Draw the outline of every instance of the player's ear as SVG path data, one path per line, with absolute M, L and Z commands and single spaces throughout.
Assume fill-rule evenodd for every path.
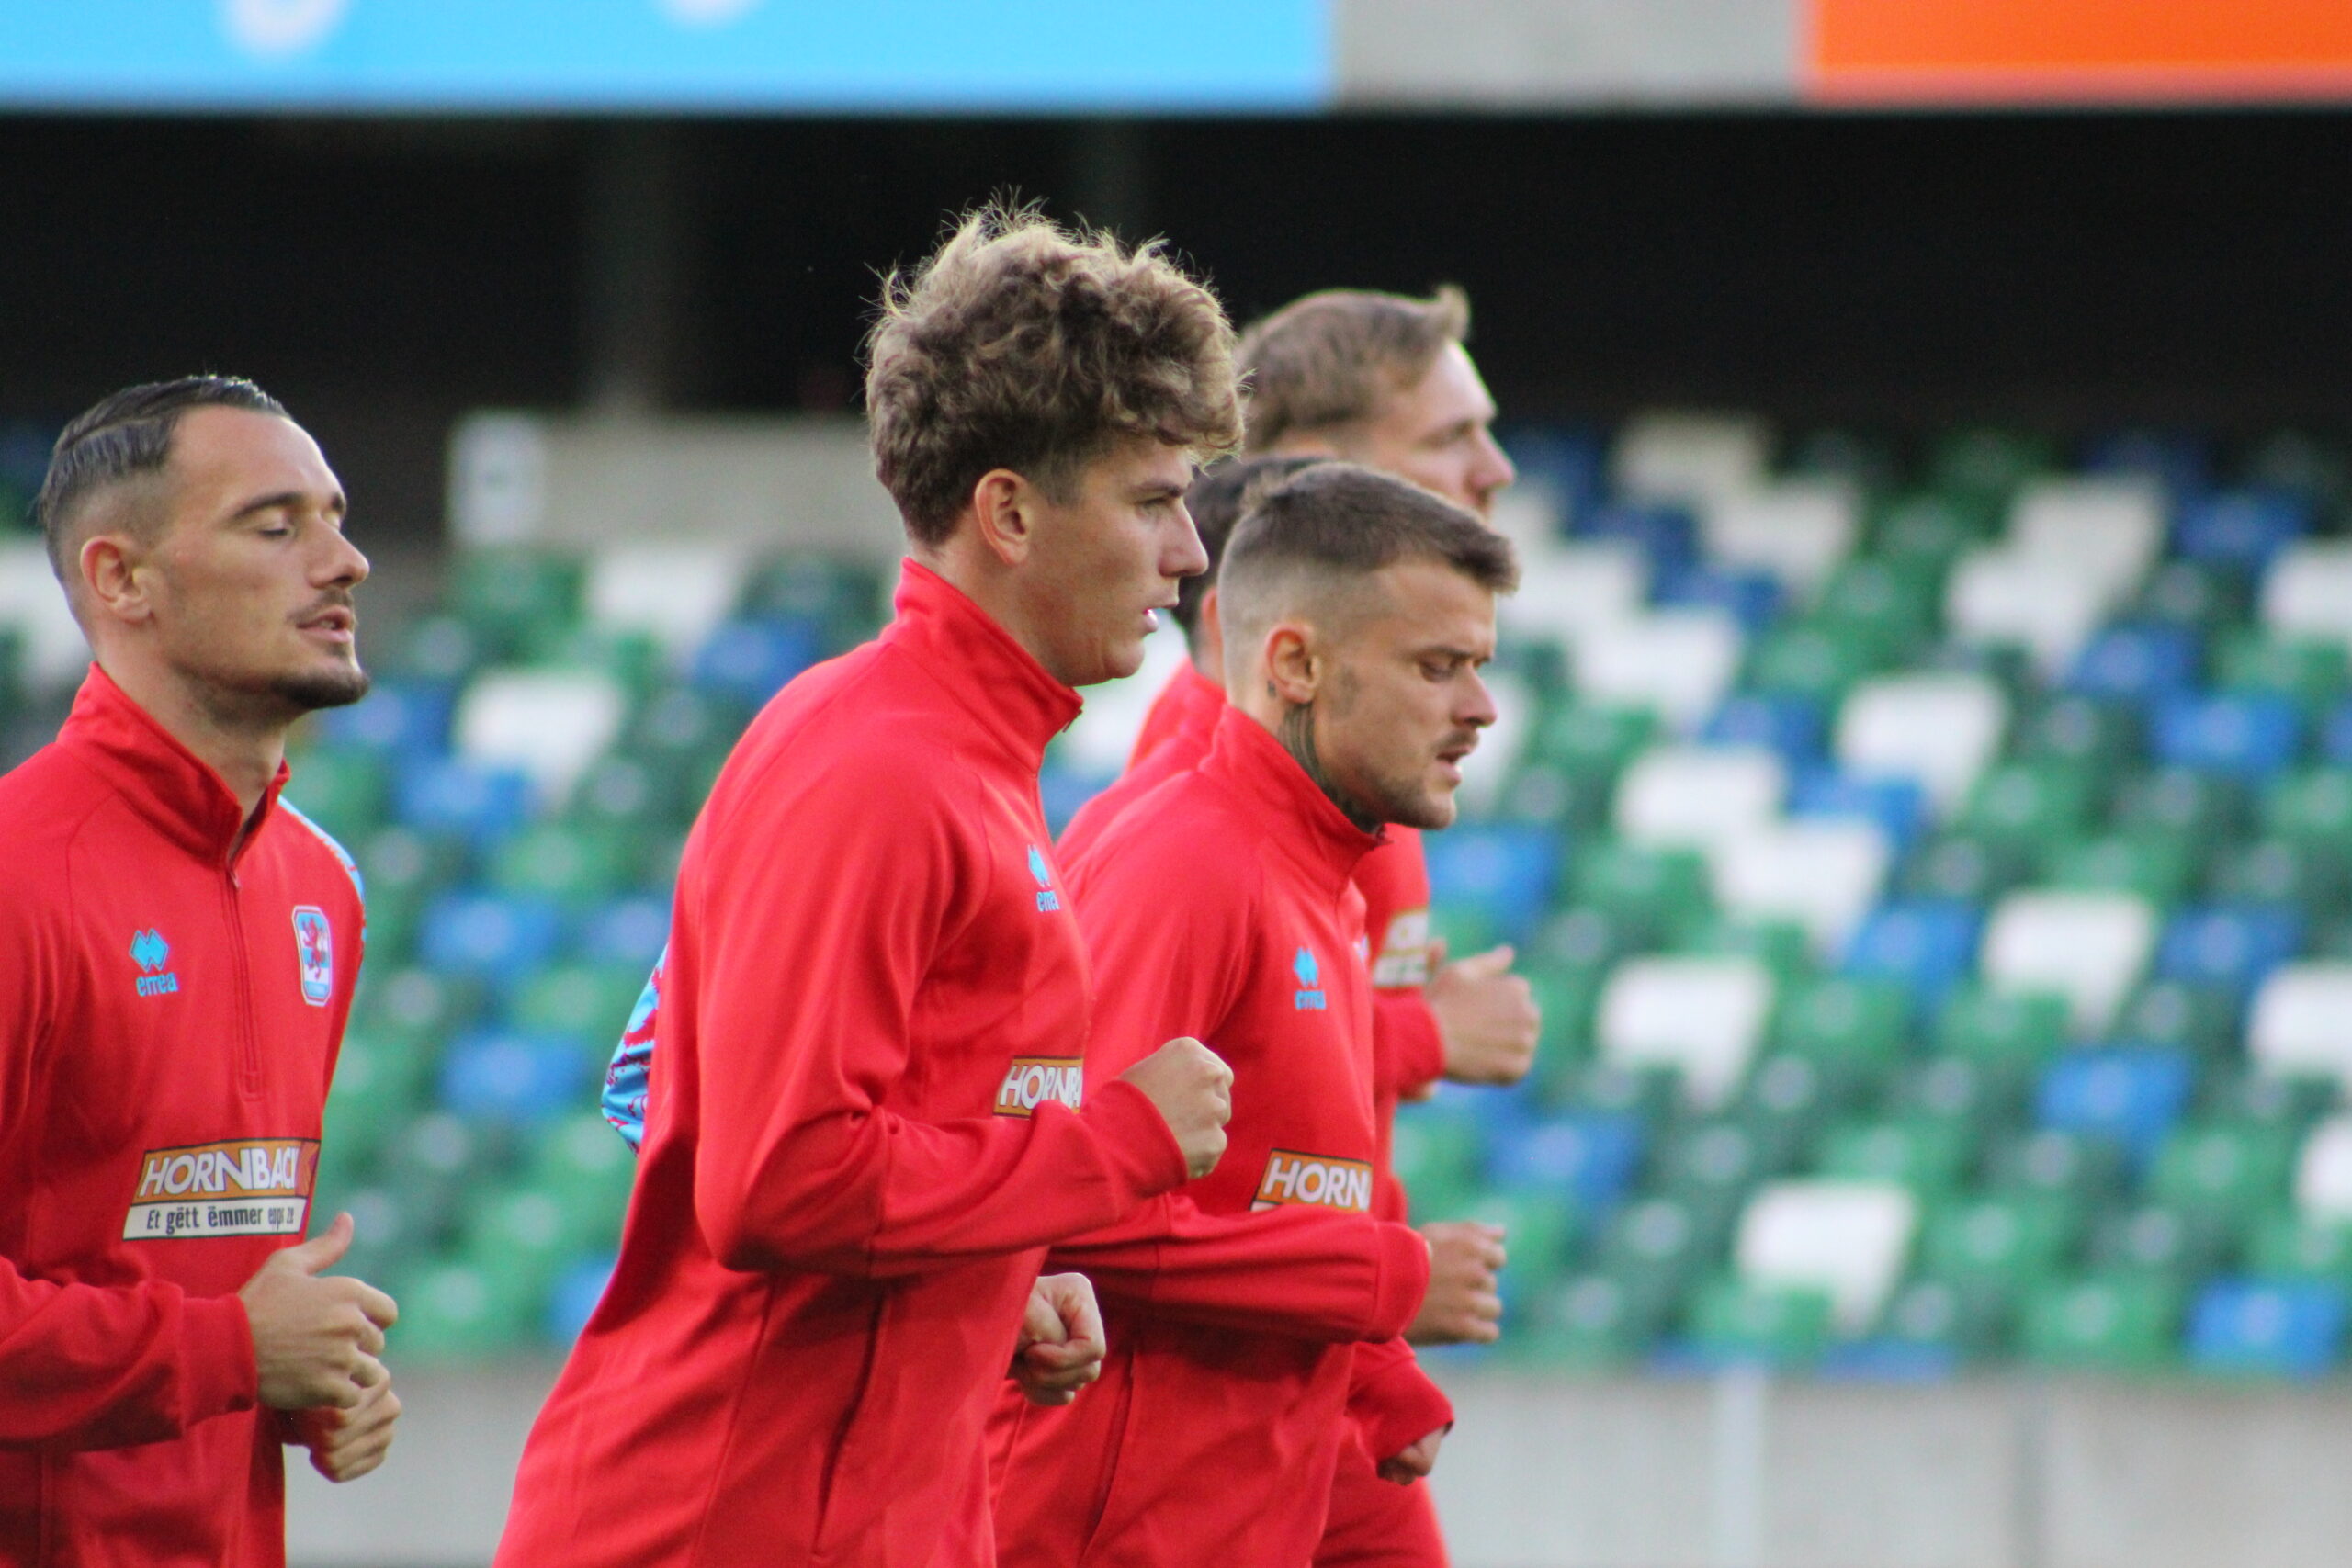
M 1035 486 L 1024 477 L 1006 468 L 989 470 L 976 483 L 971 501 L 973 524 L 984 547 L 1006 566 L 1018 566 L 1026 560 L 1034 548 L 1039 497 Z
M 81 592 L 74 596 L 78 605 L 90 615 L 122 623 L 135 624 L 151 618 L 153 611 L 150 592 L 150 574 L 141 570 L 146 553 L 138 540 L 123 533 L 107 532 L 94 535 L 81 545 L 75 561 Z
M 1268 632 L 1265 646 L 1266 676 L 1274 695 L 1289 705 L 1304 705 L 1314 702 L 1324 671 L 1324 661 L 1316 649 L 1310 629 L 1294 623 L 1279 623 Z

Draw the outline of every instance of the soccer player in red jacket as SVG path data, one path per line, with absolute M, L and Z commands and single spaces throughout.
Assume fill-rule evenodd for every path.
M 362 953 L 363 912 L 356 872 L 338 846 L 281 799 L 288 728 L 308 711 L 358 701 L 368 686 L 355 652 L 352 594 L 369 569 L 344 535 L 345 496 L 314 441 L 250 381 L 200 376 L 119 391 L 72 422 L 60 436 L 35 510 L 53 564 L 96 660 L 57 739 L 0 781 L 10 848 L 0 861 L 0 1563 L 12 1568 L 274 1568 L 284 1562 L 282 1445 L 300 1443 L 329 1479 L 348 1481 L 380 1463 L 400 1410 L 379 1355 L 394 1303 L 357 1280 L 321 1277 L 350 1242 L 347 1214 L 306 1243 L 322 1116 Z
M 891 281 L 869 344 L 866 408 L 878 472 L 911 541 L 892 624 L 876 641 L 797 678 L 755 720 L 714 785 L 683 859 L 661 991 L 641 1162 L 614 1277 L 527 1442 L 498 1561 L 508 1568 L 674 1565 L 982 1565 L 993 1560 L 981 1432 L 1009 1367 L 1035 1398 L 1057 1403 L 1095 1374 L 1103 1335 L 1083 1280 L 1039 1280 L 1047 1243 L 1108 1225 L 1216 1162 L 1230 1072 L 1198 1042 L 1181 1039 L 1085 1081 L 1094 982 L 1041 815 L 1035 780 L 1046 745 L 1080 711 L 1076 687 L 1133 671 L 1156 614 L 1205 561 L 1182 502 L 1195 455 L 1228 446 L 1239 434 L 1229 328 L 1215 299 L 1155 251 L 1069 235 L 1026 213 L 976 214 L 914 275 Z
M 1494 713 L 1478 671 L 1493 653 L 1495 596 L 1517 581 L 1510 545 L 1467 513 L 1418 488 L 1348 463 L 1309 467 L 1254 501 L 1227 547 L 1219 577 L 1229 695 L 1203 762 L 1136 800 L 1071 867 L 1091 954 L 1106 976 L 1097 1047 L 1112 1062 L 1137 1053 L 1170 1024 L 1198 1034 L 1235 1067 L 1234 1113 L 1225 1163 L 1183 1194 L 1204 1214 L 1269 1226 L 1300 1210 L 1372 1221 L 1375 1155 L 1372 999 L 1356 866 L 1389 823 L 1440 828 L 1452 819 L 1460 764 Z M 1132 1234 L 1060 1244 L 1053 1258 L 1094 1276 L 1112 1339 L 1102 1385 L 1070 1409 L 1022 1413 L 1001 1459 L 1000 1545 L 1007 1565 L 1305 1563 L 1316 1547 L 1348 1422 L 1358 1341 L 1394 1339 L 1412 1313 L 1363 1314 L 1312 1247 L 1292 1262 L 1272 1247 L 1212 1289 L 1220 1241 L 1190 1236 L 1170 1214 L 1157 1259 L 1139 1260 Z M 1391 1460 L 1442 1430 L 1449 1416 L 1437 1398 L 1419 1427 L 1396 1432 L 1378 1457 Z M 1413 1239 L 1399 1222 L 1371 1228 Z

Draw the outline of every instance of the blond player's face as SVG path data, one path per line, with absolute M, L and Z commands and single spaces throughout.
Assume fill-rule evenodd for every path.
M 1411 481 L 1483 516 L 1490 515 L 1495 495 L 1516 479 L 1515 468 L 1494 439 L 1491 427 L 1498 410 L 1468 354 L 1457 344 L 1448 344 L 1419 382 L 1389 398 L 1344 455 Z
M 1132 674 L 1141 666 L 1144 640 L 1157 624 L 1157 615 L 1175 604 L 1179 580 L 1206 570 L 1207 558 L 1183 500 L 1194 468 L 1191 451 L 1141 436 L 1122 441 L 1082 470 L 1064 498 L 1045 497 L 1038 502 L 1032 564 L 1037 591 L 1045 604 L 1043 663 L 1069 685 L 1087 685 Z
M 316 444 L 298 424 L 276 415 L 225 408 L 198 408 L 185 414 L 175 429 L 168 475 L 168 518 L 139 568 L 151 578 L 154 629 L 167 661 L 196 681 L 222 693 L 279 703 L 295 712 L 354 700 L 367 689 L 357 658 L 351 592 L 369 572 L 368 561 L 342 534 L 345 504 L 341 487 Z
M 1476 747 L 1480 731 L 1494 722 L 1497 711 L 1480 672 L 1495 652 L 1495 600 L 1492 592 L 1440 561 L 1407 560 L 1375 573 L 1374 606 L 1329 642 L 1329 675 L 1317 690 L 1314 705 L 1317 755 L 1328 780 L 1343 799 L 1385 821 L 1436 829 L 1453 822 L 1463 760 Z

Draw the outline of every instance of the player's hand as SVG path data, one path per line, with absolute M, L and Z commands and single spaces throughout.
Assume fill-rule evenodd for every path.
M 1144 1093 L 1159 1111 L 1183 1152 L 1190 1176 L 1198 1179 L 1214 1170 L 1226 1147 L 1225 1126 L 1230 1116 L 1232 1071 L 1217 1055 L 1195 1039 L 1182 1037 L 1173 1039 L 1120 1076 Z
M 1379 1478 L 1399 1485 L 1409 1485 L 1431 1473 L 1447 1428 L 1441 1428 L 1427 1435 L 1396 1454 L 1380 1461 L 1376 1468 Z
M 1045 1407 L 1069 1404 L 1081 1389 L 1098 1378 L 1106 1348 L 1106 1337 L 1091 1281 L 1080 1273 L 1042 1276 L 1032 1289 L 1011 1371 L 1029 1402 Z
M 1508 943 L 1451 964 L 1442 964 L 1442 943 L 1433 944 L 1432 975 L 1423 993 L 1439 1023 L 1445 1054 L 1444 1077 L 1466 1085 L 1509 1086 L 1523 1079 L 1532 1065 L 1540 1033 L 1541 1017 L 1527 979 L 1509 972 L 1516 953 Z
M 319 1276 L 346 1252 L 355 1230 L 350 1213 L 342 1213 L 324 1234 L 274 1254 L 239 1292 L 254 1338 L 261 1404 L 275 1409 L 356 1408 L 368 1390 L 387 1382 L 388 1373 L 378 1359 L 385 1345 L 384 1331 L 397 1320 L 397 1306 L 389 1295 L 354 1278 Z
M 389 1380 L 365 1389 L 359 1404 L 349 1409 L 316 1408 L 292 1413 L 288 1419 L 300 1442 L 309 1450 L 313 1469 L 332 1483 L 345 1483 L 368 1473 L 381 1464 L 392 1442 L 395 1423 L 402 1409 Z
M 1420 1234 L 1430 1248 L 1430 1278 L 1422 1303 L 1404 1336 L 1412 1344 L 1489 1343 L 1499 1337 L 1502 1309 L 1496 1275 L 1507 1260 L 1501 1227 L 1468 1222 L 1442 1222 L 1420 1227 Z

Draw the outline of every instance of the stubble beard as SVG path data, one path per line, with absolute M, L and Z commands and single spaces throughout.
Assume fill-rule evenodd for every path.
M 199 674 L 196 676 L 204 706 L 219 723 L 240 728 L 274 728 L 289 725 L 312 711 L 355 705 L 368 694 L 373 682 L 368 671 L 355 660 L 345 665 L 294 673 L 226 680 Z
M 1391 823 L 1416 827 L 1442 827 L 1452 819 L 1449 813 L 1442 821 L 1428 820 L 1433 815 L 1429 802 L 1417 792 L 1392 787 L 1385 781 L 1372 781 L 1369 793 L 1340 784 L 1323 761 L 1315 736 L 1313 702 L 1291 707 L 1283 717 L 1277 738 L 1318 789 L 1359 829 L 1370 834 Z

